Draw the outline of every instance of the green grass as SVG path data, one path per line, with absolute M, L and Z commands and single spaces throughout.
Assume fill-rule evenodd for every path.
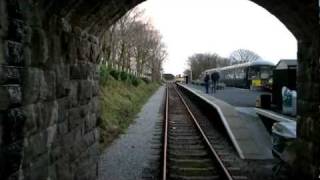
M 106 147 L 109 144 L 120 134 L 124 132 L 133 121 L 137 114 L 150 96 L 152 95 L 159 86 L 159 83 L 146 83 L 142 81 L 136 86 L 130 82 L 121 80 L 115 80 L 113 77 L 109 76 L 107 80 L 101 83 L 101 105 L 102 115 L 101 120 L 99 124 L 101 133 L 100 142 L 102 148 Z

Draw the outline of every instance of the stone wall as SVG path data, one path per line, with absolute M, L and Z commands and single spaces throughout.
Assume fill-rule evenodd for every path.
M 1 6 L 0 13 L 1 22 L 0 31 L 0 127 L 0 159 L 0 169 L 1 179 L 41 179 L 95 179 L 97 175 L 98 141 L 99 135 L 96 127 L 99 116 L 99 102 L 98 98 L 99 86 L 98 81 L 99 77 L 97 64 L 99 48 L 98 39 L 79 28 L 70 26 L 64 19 L 53 16 L 45 23 L 39 14 L 43 13 L 28 1 L 8 0 L 0 2 Z
M 300 41 L 298 44 L 298 57 L 299 61 L 298 76 L 297 80 L 298 82 L 297 90 L 298 94 L 298 121 L 297 134 L 299 139 L 297 147 L 297 158 L 295 162 L 295 170 L 303 179 L 319 179 L 320 173 L 320 103 L 320 31 L 318 33 L 314 33 L 314 38 L 307 41 Z

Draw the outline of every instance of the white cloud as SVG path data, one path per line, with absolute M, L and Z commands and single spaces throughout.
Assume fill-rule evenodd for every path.
M 146 13 L 146 18 L 150 19 L 155 27 L 160 31 L 167 46 L 169 55 L 167 60 L 164 65 L 165 72 L 177 74 L 182 73 L 186 67 L 186 61 L 189 56 L 195 53 L 207 52 L 216 53 L 226 57 L 234 50 L 241 48 L 249 49 L 255 52 L 265 59 L 276 63 L 279 59 L 286 58 L 296 58 L 297 46 L 296 39 L 278 19 L 261 7 L 247 0 L 148 0 L 139 6 L 139 8 L 144 8 Z

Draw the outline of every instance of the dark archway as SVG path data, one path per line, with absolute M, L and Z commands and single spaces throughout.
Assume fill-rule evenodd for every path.
M 96 126 L 99 115 L 98 84 L 97 64 L 100 52 L 99 38 L 102 32 L 130 9 L 143 1 L 139 0 L 11 0 L 1 0 L 0 5 L 0 151 L 0 176 L 16 178 L 23 176 L 27 179 L 40 179 L 46 177 L 61 179 L 92 179 L 96 178 L 98 150 L 98 131 Z M 298 78 L 298 134 L 300 143 L 303 148 L 303 153 L 298 152 L 298 160 L 302 168 L 298 170 L 315 178 L 320 170 L 320 134 L 318 130 L 320 126 L 320 47 L 319 2 L 315 0 L 251 0 L 255 3 L 265 8 L 283 22 L 298 40 L 298 59 L 299 63 Z

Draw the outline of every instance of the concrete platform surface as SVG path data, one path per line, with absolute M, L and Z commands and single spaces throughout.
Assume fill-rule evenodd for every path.
M 102 154 L 100 158 L 99 167 L 99 180 L 119 180 L 142 179 L 144 169 L 149 165 L 150 157 L 153 153 L 152 148 L 152 143 L 153 133 L 155 129 L 156 123 L 160 121 L 162 117 L 162 113 L 160 110 L 163 101 L 165 89 L 163 85 L 148 101 L 144 106 L 133 124 L 131 124 L 126 133 L 122 135 L 111 144 Z
M 216 98 L 211 94 L 206 94 L 203 89 L 200 89 L 192 85 L 178 84 L 213 106 L 218 112 L 230 138 L 233 144 L 239 155 L 243 159 L 272 159 L 271 143 L 269 134 L 261 121 L 255 113 L 254 108 L 240 107 L 236 107 Z
M 233 87 L 226 87 L 222 90 L 217 90 L 215 94 L 214 93 L 214 97 L 223 101 L 224 101 L 233 106 L 242 107 L 255 107 L 256 103 L 256 98 L 262 94 L 270 94 L 272 93 L 262 91 L 245 89 Z M 195 85 L 191 85 L 189 84 L 188 86 L 196 89 L 204 91 L 204 86 Z M 210 89 L 210 93 L 212 94 L 211 91 Z

